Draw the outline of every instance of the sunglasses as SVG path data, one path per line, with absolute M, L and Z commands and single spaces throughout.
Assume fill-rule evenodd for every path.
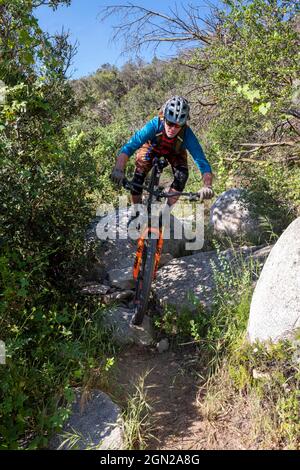
M 170 127 L 181 128 L 182 126 L 176 123 L 173 123 L 167 120 L 165 120 L 165 122 L 169 128 Z

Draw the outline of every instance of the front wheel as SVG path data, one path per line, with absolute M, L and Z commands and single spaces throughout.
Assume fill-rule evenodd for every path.
M 154 274 L 155 264 L 155 256 L 157 245 L 157 239 L 150 239 L 145 240 L 144 249 L 142 257 L 142 264 L 137 278 L 134 302 L 134 315 L 131 322 L 135 325 L 140 325 L 143 321 L 144 316 L 147 310 L 148 302 L 150 294 L 151 286 Z

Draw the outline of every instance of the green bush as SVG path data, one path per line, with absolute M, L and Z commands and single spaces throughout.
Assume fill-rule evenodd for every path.
M 101 324 L 102 310 L 95 300 L 87 301 L 78 293 L 77 280 L 86 262 L 85 235 L 86 226 L 95 213 L 94 192 L 101 187 L 101 174 L 97 161 L 90 150 L 90 136 L 67 125 L 70 118 L 76 111 L 74 95 L 65 75 L 65 69 L 70 50 L 66 37 L 62 36 L 53 41 L 41 30 L 32 12 L 33 2 L 19 0 L 2 3 L 0 36 L 1 54 L 0 79 L 5 83 L 5 99 L 0 102 L 0 197 L 1 201 L 0 230 L 0 280 L 1 304 L 0 309 L 1 341 L 5 342 L 7 363 L 0 368 L 0 435 L 0 447 L 4 449 L 33 448 L 43 447 L 53 431 L 61 427 L 68 414 L 68 405 L 72 398 L 72 386 L 90 383 L 93 371 L 107 372 L 100 365 L 113 351 L 110 338 Z M 70 3 L 53 0 L 48 4 L 54 8 L 60 3 Z
M 110 341 L 110 335 L 102 325 L 103 310 L 94 300 L 89 302 L 77 295 L 77 304 L 72 295 L 63 295 L 61 290 L 55 290 L 45 274 L 45 260 L 42 253 L 39 257 L 25 259 L 18 253 L 7 252 L 0 257 L 0 269 L 2 294 L 0 314 L 1 336 L 5 343 L 6 353 L 6 364 L 0 367 L 0 411 L 1 421 L 0 430 L 1 434 L 0 449 L 38 448 L 46 446 L 48 437 L 55 431 L 59 430 L 68 416 L 70 405 L 73 398 L 72 388 L 89 382 L 91 375 L 100 372 L 105 377 L 105 371 L 99 363 L 108 355 L 114 355 L 114 348 Z

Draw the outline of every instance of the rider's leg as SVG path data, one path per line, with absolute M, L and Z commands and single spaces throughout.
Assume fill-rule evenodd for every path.
M 137 185 L 138 186 L 133 189 L 131 189 L 131 195 L 133 204 L 141 204 L 142 202 L 142 188 L 139 188 L 139 186 L 142 186 L 144 182 L 146 175 L 145 173 L 136 169 L 133 176 L 132 183 Z
M 142 195 L 143 191 L 139 186 L 143 186 L 146 176 L 152 167 L 153 163 L 152 162 L 153 158 L 151 154 L 152 147 L 148 144 L 146 144 L 141 147 L 137 153 L 135 164 L 136 164 L 135 170 L 132 182 L 136 184 L 136 188 L 131 190 L 131 196 L 133 205 L 130 211 L 131 213 L 127 225 L 129 226 L 133 220 L 137 219 L 141 214 Z
M 133 183 L 135 183 L 138 185 L 143 185 L 146 176 L 152 167 L 153 163 L 152 147 L 148 142 L 139 149 L 136 156 L 135 165 L 136 165 L 133 179 Z M 131 190 L 132 201 L 134 205 L 142 203 L 142 190 L 137 187 L 135 190 Z
M 177 166 L 172 166 L 173 173 L 174 175 L 174 179 L 169 189 L 169 193 L 176 192 L 183 192 L 184 189 L 187 181 L 189 173 L 188 172 L 188 167 L 185 165 L 179 165 Z M 175 197 L 170 197 L 167 202 L 170 209 L 176 203 L 180 196 L 173 196 Z
M 172 166 L 174 176 L 174 180 L 171 185 L 167 192 L 171 193 L 174 192 L 183 192 L 186 183 L 188 178 L 188 167 L 183 165 L 184 166 L 175 166 L 177 167 Z M 180 196 L 168 197 L 168 199 L 161 211 L 160 221 L 165 227 L 170 219 L 170 214 L 175 204 Z
M 142 204 L 142 197 L 141 193 L 140 195 L 134 195 L 132 194 L 131 196 L 133 205 Z
M 138 186 L 134 189 L 131 189 L 132 206 L 131 207 L 129 213 L 129 218 L 127 223 L 127 227 L 129 227 L 133 221 L 139 217 L 141 212 L 140 212 L 142 201 L 142 188 L 141 190 Z M 146 175 L 144 173 L 140 172 L 136 169 L 133 177 L 132 182 L 138 185 L 143 185 L 145 178 Z
M 168 160 L 172 168 L 174 179 L 168 191 L 169 193 L 176 192 L 183 192 L 185 186 L 189 175 L 188 171 L 187 152 L 184 148 L 179 154 L 168 156 Z M 169 197 L 167 201 L 168 208 L 170 211 L 172 207 L 176 203 L 180 196 Z

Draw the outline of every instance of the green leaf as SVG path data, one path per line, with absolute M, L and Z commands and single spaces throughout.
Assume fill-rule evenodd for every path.
M 30 65 L 35 63 L 33 54 L 27 51 L 23 53 L 23 58 L 26 63 L 26 64 Z
M 258 108 L 258 110 L 261 114 L 266 115 L 268 112 L 271 106 L 271 102 L 266 102 L 268 103 L 261 103 Z
M 19 34 L 20 43 L 26 46 L 29 46 L 33 41 L 33 40 L 27 30 L 21 30 Z

